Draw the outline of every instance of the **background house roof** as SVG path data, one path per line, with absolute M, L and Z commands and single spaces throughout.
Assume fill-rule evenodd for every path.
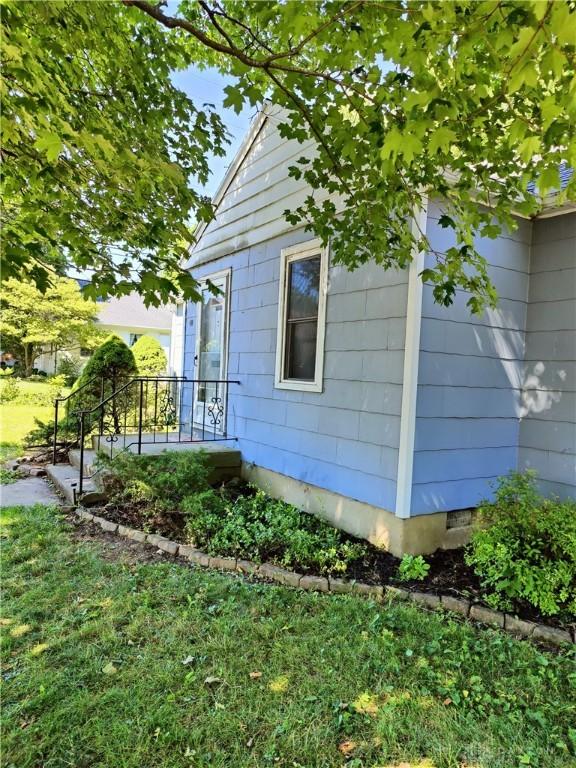
M 104 302 L 98 302 L 98 322 L 105 325 L 171 330 L 173 308 L 165 305 L 158 308 L 151 307 L 147 308 L 139 294 L 133 293 L 126 296 L 111 299 Z

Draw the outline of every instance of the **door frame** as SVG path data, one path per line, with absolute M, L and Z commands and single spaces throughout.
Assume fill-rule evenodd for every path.
M 207 288 L 208 282 L 215 284 L 223 281 L 224 307 L 222 338 L 221 367 L 219 379 L 227 380 L 231 297 L 230 289 L 232 269 L 228 268 L 203 277 L 199 282 L 199 291 L 201 292 Z M 197 301 L 196 306 L 196 327 L 194 369 L 194 380 L 199 378 L 199 362 L 202 321 L 202 301 Z M 197 421 L 198 393 L 199 386 L 194 387 L 194 397 L 192 405 L 192 421 L 194 426 L 202 426 L 202 421 Z M 216 434 L 223 434 L 226 430 L 227 414 L 224 410 L 220 424 L 216 429 Z

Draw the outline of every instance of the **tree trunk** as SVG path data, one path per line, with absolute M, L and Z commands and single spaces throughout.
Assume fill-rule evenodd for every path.
M 31 376 L 34 363 L 40 352 L 40 348 L 31 343 L 25 343 L 23 345 L 24 361 L 23 359 L 24 367 L 24 374 L 26 377 Z

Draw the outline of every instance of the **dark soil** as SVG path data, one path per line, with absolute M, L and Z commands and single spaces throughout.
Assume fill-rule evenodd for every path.
M 424 557 L 431 567 L 425 580 L 401 582 L 398 577 L 399 559 L 388 552 L 379 549 L 363 541 L 368 553 L 364 558 L 349 565 L 345 578 L 369 584 L 401 586 L 409 590 L 467 598 L 476 603 L 484 603 L 484 592 L 479 578 L 464 560 L 464 549 L 440 550 Z M 141 530 L 157 533 L 179 542 L 186 542 L 184 533 L 185 521 L 181 513 L 177 511 L 169 512 L 150 509 L 139 503 L 108 503 L 101 511 L 102 516 L 111 521 Z M 551 617 L 542 615 L 536 608 L 523 601 L 515 601 L 513 613 L 522 619 L 565 628 L 573 628 L 576 624 L 576 617 Z M 226 484 L 226 492 L 231 498 L 255 492 L 245 483 L 236 479 Z M 263 555 L 263 560 L 274 562 L 274 552 Z M 358 541 L 354 537 L 343 534 L 344 538 L 350 541 Z M 308 569 L 299 569 L 302 573 L 310 574 L 315 572 Z

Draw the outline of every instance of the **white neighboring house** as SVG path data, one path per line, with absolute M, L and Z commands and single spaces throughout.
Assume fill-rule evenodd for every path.
M 98 302 L 97 325 L 110 334 L 117 334 L 130 348 L 143 335 L 151 336 L 159 341 L 166 355 L 169 375 L 182 375 L 183 359 L 183 304 L 147 308 L 139 294 L 133 293 L 126 296 Z M 54 373 L 62 356 L 68 356 L 78 358 L 84 362 L 90 357 L 91 351 L 78 347 L 65 350 L 61 350 L 56 353 L 46 350 L 36 361 L 35 366 L 49 374 Z M 178 343 L 173 344 L 172 339 Z M 85 281 L 79 281 L 82 285 Z

